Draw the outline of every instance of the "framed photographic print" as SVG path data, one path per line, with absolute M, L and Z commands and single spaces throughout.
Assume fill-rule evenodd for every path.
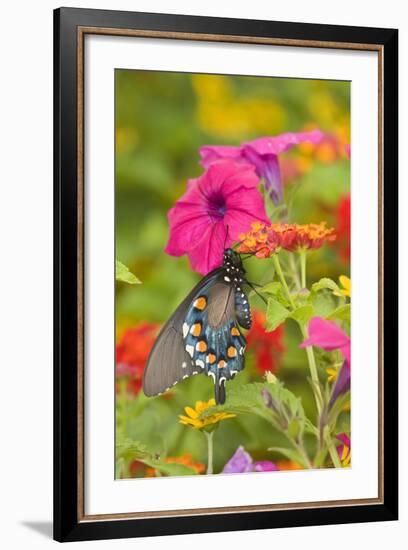
M 55 11 L 55 163 L 55 402 L 54 537 L 60 541 L 129 537 L 397 519 L 397 30 L 62 8 Z

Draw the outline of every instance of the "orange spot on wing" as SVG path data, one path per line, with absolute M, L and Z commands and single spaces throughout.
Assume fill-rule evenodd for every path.
M 204 310 L 207 304 L 207 301 L 205 297 L 201 296 L 195 300 L 194 305 L 195 308 L 201 311 Z
M 236 336 L 240 336 L 240 333 L 238 329 L 235 326 L 231 328 L 231 335 Z
M 207 355 L 207 359 L 208 363 L 213 364 L 216 360 L 216 356 L 214 354 L 210 353 Z
M 222 368 L 226 367 L 227 364 L 226 361 L 222 360 L 220 360 L 217 365 L 217 367 L 221 369 Z
M 198 342 L 196 348 L 199 352 L 205 352 L 207 349 L 207 345 L 205 341 L 203 340 L 202 340 Z
M 191 328 L 191 333 L 194 337 L 198 337 L 200 335 L 201 331 L 201 326 L 199 323 L 195 323 Z
M 237 351 L 235 347 L 234 346 L 230 346 L 227 351 L 227 354 L 229 358 L 233 358 L 237 356 Z

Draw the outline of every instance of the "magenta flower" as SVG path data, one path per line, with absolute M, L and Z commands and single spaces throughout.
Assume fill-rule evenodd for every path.
M 322 348 L 327 351 L 332 351 L 338 348 L 344 359 L 344 361 L 339 373 L 335 384 L 333 388 L 332 394 L 329 405 L 330 407 L 340 394 L 346 393 L 350 388 L 351 346 L 351 340 L 345 332 L 333 322 L 325 320 L 319 317 L 314 317 L 309 322 L 308 328 L 309 336 L 299 347 L 303 348 L 314 345 Z
M 222 473 L 240 473 L 255 472 L 278 471 L 278 467 L 273 463 L 269 461 L 261 461 L 253 462 L 252 457 L 245 450 L 242 446 L 237 448 L 234 454 L 230 459 L 225 465 L 223 469 Z
M 245 164 L 239 164 L 230 160 L 224 160 L 211 165 L 204 174 L 197 178 L 189 180 L 186 193 L 179 199 L 168 214 L 170 229 L 170 235 L 165 251 L 172 256 L 188 255 L 192 268 L 203 275 L 222 264 L 224 247 L 229 247 L 234 240 L 238 240 L 240 234 L 249 230 L 252 223 L 257 220 L 269 223 L 261 194 L 257 187 L 259 181 L 252 166 Z
M 309 337 L 299 346 L 303 348 L 314 345 L 322 348 L 327 351 L 332 351 L 338 348 L 342 354 L 344 359 L 350 364 L 350 347 L 351 341 L 347 334 L 339 327 L 334 322 L 325 320 L 320 317 L 314 317 L 309 322 L 308 329 Z
M 319 143 L 323 137 L 323 133 L 319 130 L 312 130 L 314 131 L 295 133 L 290 132 L 281 134 L 277 136 L 265 137 L 241 144 L 240 146 L 212 146 L 208 145 L 200 148 L 201 163 L 204 167 L 208 167 L 214 162 L 223 158 L 228 158 L 239 162 L 253 164 L 259 177 L 264 179 L 266 189 L 275 205 L 282 201 L 283 192 L 282 181 L 278 158 L 278 155 L 288 150 L 292 147 L 306 141 L 313 143 Z

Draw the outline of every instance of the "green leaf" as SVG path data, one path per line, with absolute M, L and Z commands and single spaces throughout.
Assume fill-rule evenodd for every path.
M 268 301 L 266 317 L 266 331 L 270 332 L 274 330 L 285 321 L 291 312 L 275 299 L 269 298 Z
M 181 464 L 173 463 L 169 463 L 162 461 L 158 460 L 158 461 L 146 459 L 142 459 L 141 461 L 148 466 L 153 468 L 157 470 L 164 475 L 173 476 L 193 475 L 197 475 L 196 470 L 191 467 Z
M 337 306 L 337 302 L 335 298 L 331 292 L 322 291 L 317 293 L 312 293 L 310 296 L 310 302 L 313 307 L 314 311 L 314 315 L 319 316 L 325 318 L 329 315 L 335 310 Z
M 342 321 L 350 322 L 350 318 L 351 310 L 350 304 L 349 303 L 338 307 L 327 316 L 327 319 L 331 320 L 332 319 L 336 319 Z
M 129 268 L 122 263 L 120 261 L 116 260 L 116 280 L 119 281 L 125 282 L 129 284 L 141 284 L 141 282 L 129 269 Z
M 278 293 L 282 288 L 282 283 L 278 281 L 275 281 L 268 283 L 259 289 L 260 292 L 273 295 L 277 295 Z
M 314 315 L 315 314 L 313 306 L 309 304 L 306 305 L 298 308 L 290 314 L 290 317 L 296 321 L 300 326 L 306 326 L 308 322 Z
M 311 290 L 314 292 L 318 292 L 319 290 L 328 289 L 332 291 L 339 291 L 339 287 L 338 286 L 332 279 L 328 278 L 322 278 L 317 282 L 312 285 Z
M 196 475 L 196 471 L 192 468 L 182 464 L 172 463 L 168 463 L 161 459 L 155 457 L 147 448 L 143 443 L 126 438 L 116 445 L 116 471 L 118 475 L 123 469 L 125 460 L 129 461 L 135 459 L 136 459 L 148 466 L 157 470 L 164 475 L 172 475 L 176 476 L 189 475 Z
M 293 419 L 298 422 L 296 429 L 299 433 L 303 433 L 306 421 L 304 410 L 300 398 L 296 397 L 292 392 L 285 388 L 281 382 L 278 381 L 274 383 L 251 383 L 242 385 L 229 391 L 226 404 L 212 407 L 203 411 L 201 418 L 205 418 L 214 414 L 222 412 L 234 414 L 253 414 L 259 416 L 273 424 L 274 427 L 290 437 L 288 433 L 288 428 Z M 264 399 L 263 390 L 267 391 L 270 397 L 268 407 Z
M 299 453 L 293 449 L 284 448 L 280 447 L 271 447 L 267 449 L 270 451 L 277 452 L 283 455 L 290 460 L 302 465 L 305 468 L 307 468 L 307 465 L 304 460 L 300 453 Z
M 115 479 L 119 479 L 122 478 L 125 470 L 125 461 L 123 457 L 121 457 L 116 461 L 115 468 Z

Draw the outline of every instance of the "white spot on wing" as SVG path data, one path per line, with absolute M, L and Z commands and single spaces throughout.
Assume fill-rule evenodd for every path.
M 194 354 L 194 347 L 190 345 L 187 345 L 185 349 L 186 349 L 187 352 L 192 358 Z
M 208 371 L 208 376 L 211 376 L 213 379 L 214 384 L 215 382 L 215 375 L 214 373 L 210 371 L 209 373 Z
M 198 359 L 197 359 L 195 363 L 198 366 L 202 368 L 206 367 L 205 366 L 204 362 L 202 360 Z
M 231 280 L 228 276 L 224 276 L 224 281 L 229 282 L 231 282 Z
M 184 323 L 182 328 L 183 332 L 183 337 L 185 338 L 187 336 L 189 329 L 189 327 L 187 323 Z
M 183 361 L 182 366 L 183 369 L 187 367 L 187 363 L 185 361 L 184 363 Z

